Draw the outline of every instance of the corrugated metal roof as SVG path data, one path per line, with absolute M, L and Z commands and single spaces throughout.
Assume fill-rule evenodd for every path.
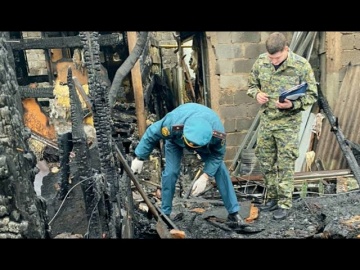
M 360 107 L 359 109 L 360 102 L 360 68 L 359 64 L 354 66 L 348 66 L 345 76 L 340 88 L 338 98 L 334 106 L 331 110 L 333 114 L 338 120 L 338 126 L 346 139 L 356 144 L 360 144 Z M 330 131 L 331 127 L 326 116 L 322 125 L 322 133 L 316 147 L 316 159 L 320 159 L 322 161 L 325 170 L 347 169 L 349 168 L 348 164 L 334 133 Z

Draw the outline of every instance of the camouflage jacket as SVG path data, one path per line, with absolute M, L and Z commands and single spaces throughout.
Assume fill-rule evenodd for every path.
M 256 94 L 260 91 L 267 93 L 269 96 L 270 101 L 260 106 L 263 113 L 261 117 L 263 121 L 269 121 L 276 120 L 281 125 L 288 123 L 299 124 L 301 121 L 301 112 L 309 108 L 317 101 L 318 95 L 317 87 L 314 73 L 310 64 L 306 59 L 290 51 L 289 50 L 288 56 L 284 63 L 276 70 L 270 61 L 266 53 L 261 54 L 255 62 L 251 70 L 248 82 L 248 86 L 247 95 L 253 98 L 256 98 Z M 275 101 L 278 100 L 281 90 L 291 88 L 303 82 L 307 82 L 308 86 L 305 95 L 294 101 L 293 102 L 293 108 L 281 110 L 275 107 Z

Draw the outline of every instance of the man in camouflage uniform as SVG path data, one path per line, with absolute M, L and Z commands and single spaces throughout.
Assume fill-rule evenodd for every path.
M 260 123 L 255 153 L 259 161 L 261 170 L 264 176 L 265 184 L 267 191 L 267 201 L 265 205 L 260 207 L 261 211 L 275 211 L 273 216 L 277 221 L 286 218 L 289 210 L 292 206 L 293 183 L 294 177 L 295 162 L 299 154 L 299 134 L 302 118 L 301 112 L 311 107 L 317 100 L 318 95 L 316 82 L 313 70 L 309 62 L 304 58 L 296 54 L 289 49 L 286 38 L 282 33 L 276 32 L 270 34 L 265 44 L 267 52 L 260 55 L 252 67 L 248 81 L 248 89 L 247 94 L 251 97 L 255 98 L 261 106 L 261 110 Z M 304 95 L 295 100 L 284 99 L 284 102 L 279 102 L 279 92 L 283 89 L 288 89 L 304 82 L 306 82 L 308 86 Z
M 166 166 L 162 173 L 161 186 L 162 184 L 162 199 L 161 210 L 169 217 L 172 210 L 172 202 L 175 191 L 176 183 L 180 174 L 180 165 L 182 158 L 184 148 L 196 152 L 201 158 L 204 163 L 203 173 L 196 181 L 193 186 L 192 193 L 195 196 L 204 191 L 209 178 L 215 178 L 216 184 L 228 214 L 228 225 L 237 229 L 242 228 L 249 227 L 238 213 L 240 208 L 229 173 L 223 160 L 226 148 L 225 142 L 226 134 L 222 122 L 216 113 L 209 108 L 203 105 L 195 103 L 186 103 L 179 106 L 167 114 L 160 120 L 154 123 L 147 128 L 138 145 L 135 150 L 136 158 L 132 161 L 131 168 L 135 173 L 141 173 L 144 160 L 148 159 L 152 151 L 161 139 L 165 141 L 165 154 Z

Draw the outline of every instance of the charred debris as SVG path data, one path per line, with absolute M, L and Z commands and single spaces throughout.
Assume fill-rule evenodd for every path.
M 201 172 L 202 164 L 195 153 L 186 152 L 174 200 L 174 212 L 170 218 L 164 216 L 159 207 L 161 200 L 161 172 L 165 162 L 160 144 L 156 149 L 140 175 L 134 175 L 129 168 L 134 149 L 146 127 L 176 107 L 175 94 L 169 86 L 169 81 L 160 76 L 161 63 L 151 61 L 151 54 L 160 48 L 148 32 L 138 32 L 135 39 L 128 33 L 73 32 L 65 35 L 45 32 L 41 39 L 23 40 L 14 32 L 5 32 L 3 38 L 8 60 L 16 75 L 17 91 L 11 94 L 13 106 L 22 116 L 29 112 L 28 107 L 23 108 L 24 100 L 36 100 L 35 105 L 42 109 L 32 117 L 45 116 L 45 121 L 31 125 L 32 121 L 25 122 L 25 127 L 17 123 L 23 132 L 28 131 L 27 136 L 16 137 L 20 144 L 24 144 L 28 153 L 35 152 L 36 159 L 47 161 L 50 170 L 42 180 L 41 195 L 30 197 L 37 203 L 44 234 L 16 234 L 20 238 L 221 238 L 337 238 L 355 238 L 358 234 L 357 218 L 360 213 L 354 212 L 341 223 L 331 209 L 322 208 L 326 195 L 335 194 L 340 188 L 339 179 L 353 179 L 351 189 L 347 182 L 342 186 L 345 191 L 357 191 L 360 179 L 359 166 L 360 146 L 344 137 L 334 115 L 320 91 L 319 108 L 326 116 L 349 164 L 350 169 L 330 171 L 321 170 L 297 173 L 295 177 L 294 205 L 293 218 L 283 226 L 273 223 L 266 214 L 259 214 L 256 205 L 261 204 L 266 192 L 252 151 L 255 142 L 257 123 L 255 119 L 230 168 L 233 182 L 239 200 L 243 205 L 241 214 L 250 223 L 256 224 L 259 229 L 255 233 L 239 234 L 226 227 L 220 198 L 214 182 L 198 197 L 190 196 L 191 187 Z M 47 51 L 54 49 L 63 56 L 58 62 L 52 62 L 48 54 L 49 71 L 46 76 L 27 76 L 25 53 L 26 49 L 43 49 Z M 53 88 L 65 86 L 68 90 L 68 106 L 63 118 L 60 111 L 50 112 L 51 100 L 60 100 Z M 201 102 L 202 98 L 199 92 L 200 85 L 186 80 L 185 95 L 190 101 Z M 40 173 L 33 156 L 27 165 L 32 173 L 18 170 L 24 180 L 34 185 L 35 174 Z M 352 193 L 347 197 L 341 197 L 341 201 L 358 201 Z M 1 175 L 11 181 L 15 175 Z M 302 224 L 296 222 L 296 215 L 301 216 Z M 174 36 L 181 45 L 181 36 Z M 15 189 L 13 196 L 17 197 L 19 191 Z

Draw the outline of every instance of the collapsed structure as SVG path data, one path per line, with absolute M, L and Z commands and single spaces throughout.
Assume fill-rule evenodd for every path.
M 186 236 L 202 238 L 207 233 L 209 237 L 240 237 L 222 225 L 222 214 L 215 208 L 220 204 L 215 185 L 210 186 L 202 198 L 189 198 L 189 191 L 201 164 L 193 153 L 187 153 L 177 191 L 176 203 L 183 211 L 178 210 L 171 220 L 162 214 L 156 204 L 161 200 L 160 175 L 164 163 L 160 147 L 141 176 L 134 177 L 125 162 L 131 162 L 133 150 L 146 125 L 163 116 L 176 106 L 167 85 L 157 73 L 153 71 L 154 64 L 147 61 L 151 40 L 147 32 L 140 32 L 130 53 L 124 53 L 129 37 L 122 33 L 79 32 L 78 35 L 63 37 L 46 37 L 40 40 L 22 40 L 14 43 L 8 33 L 3 33 L 1 55 L 3 64 L 1 88 L 2 106 L 2 139 L 0 160 L 3 183 L 1 190 L 2 199 L 0 204 L 4 210 L 1 219 L 4 227 L 1 238 L 54 238 L 67 231 L 88 238 L 140 238 L 144 237 L 181 238 Z M 243 214 L 246 219 L 261 201 L 264 190 L 259 178 L 251 178 L 256 174 L 250 150 L 247 157 L 243 152 L 234 158 L 233 179 L 239 199 L 243 204 Z M 72 48 L 72 59 L 60 58 L 52 68 L 47 78 L 47 83 L 30 81 L 17 62 L 21 62 L 20 50 L 33 49 Z M 44 177 L 40 197 L 33 190 L 35 176 L 38 172 L 36 161 L 46 158 L 59 166 L 52 167 L 49 174 Z M 339 137 L 344 146 L 352 170 L 343 170 L 340 176 L 354 176 L 358 182 L 358 162 L 354 161 L 358 145 L 344 140 L 340 133 Z M 326 226 L 323 218 L 311 220 L 316 226 L 299 235 L 303 237 L 313 237 L 323 231 Z M 142 64 L 135 80 L 139 80 L 146 90 L 136 89 L 137 83 L 129 83 L 129 75 L 138 60 Z M 125 95 L 132 95 L 145 101 L 148 115 L 146 120 L 143 104 L 125 102 Z M 198 221 L 198 227 L 204 222 L 210 226 L 203 235 L 190 229 Z M 333 117 L 322 95 L 320 101 L 330 121 Z M 251 133 L 242 147 L 253 148 L 254 138 Z M 189 84 L 189 96 L 195 99 L 199 98 L 198 92 Z M 302 200 L 295 208 L 300 213 L 305 204 Z M 45 102 L 49 111 L 45 113 L 39 101 Z M 255 222 L 259 214 L 255 212 L 249 222 Z M 330 122 L 339 135 L 339 129 L 336 122 Z M 263 232 L 252 237 L 265 237 L 270 235 Z M 147 194 L 139 187 L 140 182 L 146 186 Z M 209 235 L 215 225 L 220 230 Z M 358 230 L 353 230 L 351 237 L 355 236 Z M 333 178 L 335 173 L 329 174 L 327 178 Z M 36 150 L 37 141 L 42 145 Z M 355 150 L 348 151 L 348 144 Z M 121 63 L 114 65 L 120 57 Z M 332 193 L 325 188 L 324 193 Z M 113 60 L 104 62 L 103 58 Z M 325 177 L 317 175 L 316 179 Z M 269 227 L 270 221 L 265 217 Z

